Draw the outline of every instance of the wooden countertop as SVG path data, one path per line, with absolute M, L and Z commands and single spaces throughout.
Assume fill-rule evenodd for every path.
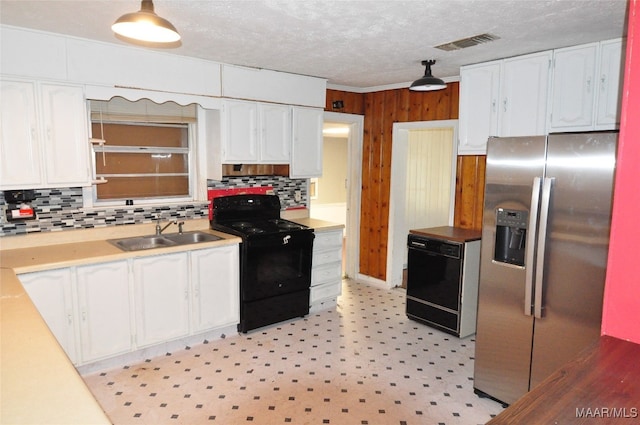
M 640 345 L 608 336 L 602 336 L 598 342 L 582 352 L 578 358 L 564 366 L 489 422 L 488 425 L 517 424 L 611 424 L 638 423 L 640 416 L 640 368 L 637 363 L 640 358 Z
M 415 229 L 410 230 L 411 235 L 412 234 L 439 239 L 441 239 L 463 243 L 482 239 L 481 238 L 482 231 L 470 229 L 465 229 L 457 227 L 445 226 L 438 227 Z

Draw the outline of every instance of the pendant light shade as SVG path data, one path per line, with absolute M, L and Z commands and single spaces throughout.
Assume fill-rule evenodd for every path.
M 112 29 L 115 33 L 127 38 L 148 42 L 163 43 L 170 43 L 177 42 L 181 38 L 175 27 L 167 20 L 155 14 L 152 0 L 142 0 L 141 4 L 141 8 L 138 12 L 130 13 L 123 15 L 112 25 Z
M 434 60 L 425 60 L 421 62 L 425 67 L 425 73 L 423 77 L 413 82 L 409 88 L 414 91 L 429 91 L 438 90 L 446 88 L 446 85 L 443 80 L 433 77 L 431 71 L 431 66 L 437 62 Z

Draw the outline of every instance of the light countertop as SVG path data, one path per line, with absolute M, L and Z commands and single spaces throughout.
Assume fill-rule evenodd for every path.
M 4 237 L 0 239 L 0 424 L 110 424 L 110 421 L 51 332 L 26 293 L 18 278 L 17 274 L 159 254 L 212 247 L 240 243 L 240 238 L 209 229 L 209 221 L 204 219 L 186 221 L 185 231 L 203 231 L 215 234 L 224 238 L 218 241 L 132 252 L 125 252 L 106 241 L 112 239 L 153 234 L 156 225 L 150 224 L 111 227 L 96 229 L 83 229 Z M 317 231 L 343 229 L 343 225 L 303 217 L 292 220 L 313 228 Z M 166 233 L 174 233 L 170 227 Z
M 49 329 L 17 278 L 17 274 L 134 257 L 144 255 L 154 255 L 188 249 L 195 246 L 172 247 L 133 252 L 123 252 L 105 239 L 153 234 L 154 225 L 141 225 L 116 228 L 69 231 L 45 234 L 4 237 L 0 240 L 0 291 L 1 295 L 0 316 L 0 424 L 110 424 L 110 421 Z M 194 220 L 186 230 L 202 230 L 222 236 L 223 240 L 197 244 L 201 248 L 240 243 L 240 238 L 208 230 L 208 222 L 204 220 Z
M 111 423 L 58 343 L 39 314 L 12 270 L 2 268 L 0 272 L 0 392 L 0 424 L 107 424 Z
M 345 226 L 342 224 L 330 222 L 318 219 L 310 218 L 294 218 L 290 220 L 314 229 L 317 232 L 329 231 L 334 230 L 343 229 Z

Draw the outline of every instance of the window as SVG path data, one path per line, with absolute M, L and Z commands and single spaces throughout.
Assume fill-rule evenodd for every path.
M 192 136 L 195 119 L 195 108 L 181 106 L 170 102 L 160 105 L 147 100 L 131 102 L 121 98 L 107 102 L 91 101 L 91 121 L 93 140 L 94 170 L 97 181 L 107 181 L 93 186 L 92 194 L 93 204 L 124 204 L 126 200 L 132 200 L 136 203 L 155 203 L 193 199 L 193 188 L 192 155 L 193 149 Z

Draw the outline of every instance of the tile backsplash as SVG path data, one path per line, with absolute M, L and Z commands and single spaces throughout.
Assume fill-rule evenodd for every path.
M 38 232 L 61 231 L 71 229 L 149 223 L 159 216 L 165 219 L 179 219 L 184 220 L 202 218 L 208 218 L 208 202 L 194 202 L 181 205 L 161 206 L 132 206 L 100 209 L 94 208 L 83 210 L 82 187 L 35 190 L 36 199 L 32 203 L 38 219 L 21 221 L 6 221 L 3 213 L 0 222 L 0 237 Z M 208 188 L 231 188 L 265 186 L 273 186 L 275 192 L 280 198 L 283 209 L 302 206 L 307 206 L 307 179 L 294 179 L 278 176 L 243 176 L 224 178 L 220 181 L 208 180 Z M 6 203 L 3 192 L 0 190 L 0 208 L 4 209 Z M 300 203 L 295 200 L 297 190 L 301 195 Z

